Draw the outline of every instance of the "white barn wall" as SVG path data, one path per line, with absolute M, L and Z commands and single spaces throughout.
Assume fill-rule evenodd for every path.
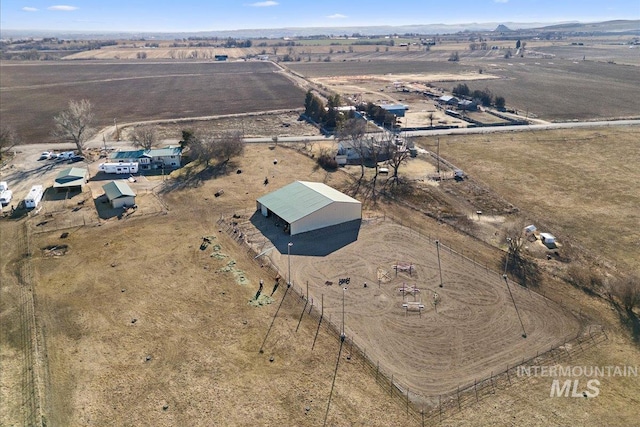
M 361 203 L 352 203 L 335 201 L 326 206 L 316 211 L 309 215 L 294 222 L 291 226 L 291 235 L 298 234 L 350 221 L 358 219 L 361 219 Z
M 114 199 L 111 203 L 113 208 L 120 208 L 126 205 L 127 206 L 133 206 L 135 203 L 135 198 L 133 197 L 119 197 L 121 198 Z

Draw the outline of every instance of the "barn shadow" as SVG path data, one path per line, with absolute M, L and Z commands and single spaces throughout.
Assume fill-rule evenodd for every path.
M 94 199 L 95 206 L 99 217 L 104 220 L 120 216 L 123 212 L 123 208 L 112 208 L 106 195 L 103 194 Z
M 254 227 L 261 232 L 264 237 L 268 239 L 281 254 L 288 254 L 288 242 L 294 243 L 291 249 L 291 254 L 306 256 L 326 256 L 356 241 L 358 237 L 361 224 L 361 219 L 351 221 L 336 225 L 291 236 L 283 231 L 283 224 L 277 225 L 273 218 L 265 218 L 258 210 L 251 216 L 250 220 Z

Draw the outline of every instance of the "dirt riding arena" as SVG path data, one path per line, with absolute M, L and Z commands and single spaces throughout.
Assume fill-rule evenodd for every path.
M 502 371 L 526 358 L 533 357 L 575 337 L 579 329 L 578 320 L 559 305 L 538 294 L 509 281 L 512 299 L 501 273 L 480 265 L 456 252 L 432 236 L 423 236 L 408 228 L 383 218 L 363 221 L 356 240 L 338 249 L 331 241 L 343 239 L 343 229 L 332 234 L 311 232 L 306 235 L 286 236 L 272 221 L 253 214 L 250 221 L 238 220 L 239 230 L 267 264 L 270 260 L 285 280 L 290 266 L 294 290 L 305 296 L 308 287 L 309 298 L 324 314 L 324 318 L 341 330 L 344 298 L 344 320 L 346 337 L 351 340 L 400 387 L 410 390 L 414 400 L 432 404 L 439 394 L 446 394 Z M 288 241 L 292 242 L 290 260 L 286 250 Z M 327 247 L 325 254 L 318 250 L 321 241 Z M 438 251 L 442 273 L 442 288 L 438 261 Z M 518 318 L 513 300 L 517 306 L 522 325 Z M 339 283 L 347 277 L 350 283 Z M 270 235 L 269 241 L 261 233 Z M 523 324 L 526 334 L 523 339 Z

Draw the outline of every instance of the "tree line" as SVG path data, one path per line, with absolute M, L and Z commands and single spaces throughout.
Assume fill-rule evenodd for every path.
M 501 96 L 494 96 L 489 89 L 479 90 L 477 89 L 472 91 L 467 84 L 463 83 L 455 86 L 451 92 L 455 95 L 464 98 L 468 98 L 479 101 L 482 106 L 488 107 L 494 105 L 497 109 L 502 110 L 505 106 L 505 98 Z
M 326 131 L 334 131 L 342 126 L 346 121 L 355 117 L 353 111 L 345 112 L 341 112 L 337 109 L 340 105 L 340 99 L 339 95 L 332 95 L 328 97 L 326 106 L 321 98 L 309 91 L 308 91 L 305 98 L 305 112 L 303 114 L 318 124 Z M 356 110 L 366 114 L 369 119 L 386 128 L 393 128 L 397 126 L 396 116 L 379 106 L 370 102 L 366 104 L 357 106 Z
M 327 106 L 321 98 L 309 91 L 306 94 L 304 103 L 305 109 L 304 115 L 318 124 L 327 131 L 334 131 L 347 117 L 336 109 L 340 106 L 340 95 L 330 95 L 327 99 Z

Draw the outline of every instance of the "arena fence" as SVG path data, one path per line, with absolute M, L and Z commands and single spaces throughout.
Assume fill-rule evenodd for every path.
M 385 371 L 378 361 L 373 360 L 368 356 L 364 345 L 355 342 L 347 335 L 343 344 L 346 359 L 351 363 L 356 363 L 371 374 L 382 389 L 388 391 L 390 397 L 406 408 L 407 417 L 416 421 L 417 425 L 435 425 L 501 390 L 505 389 L 515 382 L 526 381 L 526 377 L 516 375 L 520 366 L 541 366 L 562 363 L 573 359 L 592 347 L 606 341 L 608 337 L 605 330 L 599 325 L 589 325 L 589 319 L 581 313 L 571 313 L 579 319 L 584 327 L 577 334 L 565 337 L 545 351 L 525 354 L 517 361 L 491 373 L 489 377 L 479 378 L 472 383 L 460 384 L 455 391 L 444 394 L 427 396 L 413 391 L 395 379 L 393 374 Z M 314 339 L 314 346 L 321 329 L 340 344 L 341 332 L 338 319 L 332 321 L 330 316 L 324 316 L 322 306 L 319 302 L 307 297 L 306 289 L 293 284 L 282 300 L 282 305 L 292 310 L 300 309 L 300 323 L 305 316 L 318 323 Z M 270 242 L 251 226 L 249 219 L 254 210 L 248 209 L 228 216 L 221 215 L 217 222 L 219 229 L 224 231 L 247 250 L 247 254 L 254 260 Z M 461 249 L 457 251 L 439 240 L 440 248 L 460 257 L 463 262 L 473 263 L 478 267 L 494 273 L 501 278 L 503 274 L 477 262 Z M 259 261 L 262 267 L 271 269 L 275 274 L 284 275 L 268 256 L 262 256 Z M 528 292 L 534 292 L 546 299 L 562 306 L 567 312 L 571 312 L 565 301 L 556 301 L 527 287 Z M 402 224 L 386 216 L 364 218 L 362 222 L 391 221 Z M 436 239 L 409 228 L 408 233 L 417 233 L 435 243 Z M 512 284 L 526 288 L 513 280 Z

